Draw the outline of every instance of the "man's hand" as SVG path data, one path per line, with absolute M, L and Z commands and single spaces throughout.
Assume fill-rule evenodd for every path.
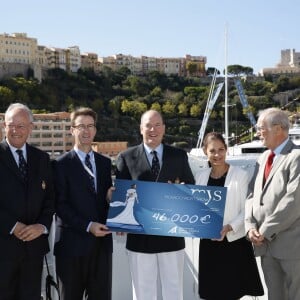
M 17 238 L 25 242 L 28 242 L 33 240 L 37 238 L 43 234 L 45 229 L 44 225 L 38 224 L 26 225 L 22 223 L 18 222 L 13 233 Z
M 108 228 L 108 227 L 100 223 L 96 222 L 92 222 L 89 230 L 94 236 L 99 237 L 103 237 L 111 233 Z
M 253 244 L 253 245 L 257 246 L 261 246 L 263 244 L 264 240 L 264 236 L 260 234 L 258 230 L 256 229 L 250 229 L 247 234 L 249 239 Z
M 115 187 L 114 186 L 110 187 L 107 191 L 106 198 L 106 200 L 109 204 L 111 202 L 112 196 L 113 191 L 115 191 Z

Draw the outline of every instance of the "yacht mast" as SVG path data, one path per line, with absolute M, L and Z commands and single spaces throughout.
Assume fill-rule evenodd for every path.
M 228 83 L 227 64 L 228 64 L 227 61 L 228 57 L 227 56 L 227 23 L 225 26 L 225 67 L 224 71 L 225 75 L 225 102 L 224 106 L 225 112 L 225 141 L 227 145 L 229 145 L 228 140 L 229 140 L 228 125 Z

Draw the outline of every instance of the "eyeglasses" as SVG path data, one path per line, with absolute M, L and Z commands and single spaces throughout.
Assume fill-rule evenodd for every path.
M 281 125 L 276 123 L 271 125 L 270 126 L 270 127 L 259 126 L 255 125 L 256 132 L 257 131 L 266 131 L 268 129 L 272 129 L 270 128 L 277 125 Z
M 266 129 L 266 127 L 262 126 L 257 126 L 256 124 L 255 129 L 257 131 L 265 131 Z
M 75 125 L 71 127 L 78 129 L 79 131 L 90 130 L 94 130 L 96 128 L 95 124 L 86 124 L 88 125 L 82 124 L 77 124 L 79 125 Z
M 19 131 L 26 130 L 28 128 L 29 124 L 27 125 L 22 124 L 16 125 L 12 124 L 8 124 L 7 126 L 9 129 L 10 130 L 21 130 Z

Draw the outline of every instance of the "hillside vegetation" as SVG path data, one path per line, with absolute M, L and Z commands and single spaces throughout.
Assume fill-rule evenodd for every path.
M 18 76 L 0 81 L 0 111 L 4 112 L 9 104 L 17 101 L 27 104 L 35 113 L 46 112 L 69 111 L 78 106 L 88 106 L 97 111 L 99 116 L 97 137 L 97 141 L 125 140 L 132 144 L 140 143 L 139 122 L 141 114 L 146 110 L 152 108 L 161 111 L 165 119 L 167 127 L 166 142 L 189 148 L 195 147 L 209 92 L 211 77 L 201 78 L 184 78 L 176 76 L 167 76 L 158 72 L 153 72 L 141 77 L 131 75 L 129 69 L 123 68 L 115 72 L 106 67 L 101 74 L 96 75 L 93 71 L 89 70 L 71 74 L 59 69 L 50 70 L 46 78 L 41 83 L 34 79 Z M 258 78 L 242 82 L 251 110 L 256 117 L 258 110 L 273 106 L 281 107 L 300 95 L 300 77 L 292 77 L 282 76 L 275 79 L 271 78 Z M 231 142 L 239 142 L 249 137 L 247 131 L 251 125 L 243 109 L 233 82 L 229 79 L 229 117 L 230 125 L 229 132 L 236 137 Z M 224 131 L 224 88 L 212 110 L 207 130 Z M 297 101 L 293 101 L 291 105 L 287 105 L 287 109 L 295 112 Z

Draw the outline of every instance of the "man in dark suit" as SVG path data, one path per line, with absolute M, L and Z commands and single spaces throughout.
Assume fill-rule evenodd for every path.
M 27 144 L 26 142 L 33 128 L 33 115 L 27 106 L 19 103 L 10 104 L 6 112 L 4 124 L 6 137 L 0 144 L 0 189 L 1 193 L 0 210 L 0 300 L 41 300 L 41 280 L 43 265 L 43 257 L 49 251 L 48 236 L 54 211 L 54 196 L 49 155 Z
M 264 145 L 269 149 L 262 154 L 257 161 L 256 168 L 250 188 L 253 192 L 252 197 L 246 202 L 245 217 L 245 223 L 247 235 L 254 245 L 256 255 L 261 257 L 262 267 L 268 291 L 268 299 L 273 300 L 293 300 L 300 299 L 300 194 L 300 149 L 289 138 L 289 122 L 287 114 L 285 112 L 275 108 L 271 108 L 263 111 L 260 115 L 257 124 L 257 128 L 258 134 Z
M 162 289 L 163 300 L 183 300 L 183 272 L 185 240 L 181 237 L 172 237 L 136 234 L 127 234 L 127 240 L 126 247 L 128 251 L 129 263 L 131 271 L 133 287 L 133 299 L 140 300 L 149 300 L 157 299 L 157 280 L 160 278 Z M 143 138 L 143 143 L 137 146 L 128 149 L 119 155 L 116 164 L 117 169 L 116 174 L 116 178 L 121 179 L 126 179 L 175 183 L 181 183 L 194 184 L 194 179 L 188 161 L 187 154 L 182 150 L 161 143 L 165 132 L 165 126 L 161 114 L 154 110 L 149 110 L 143 114 L 141 118 L 140 131 Z
M 107 192 L 112 185 L 111 174 L 111 160 L 93 151 L 91 145 L 96 133 L 96 124 L 97 116 L 95 112 L 89 108 L 80 108 L 71 113 L 71 132 L 75 140 L 74 149 L 60 157 L 54 163 L 55 186 L 56 196 L 56 212 L 61 221 L 61 235 L 54 248 L 54 253 L 56 257 L 56 269 L 61 288 L 61 300 L 82 300 L 84 294 L 91 300 L 111 300 L 112 262 L 112 236 L 105 225 L 108 211 Z

